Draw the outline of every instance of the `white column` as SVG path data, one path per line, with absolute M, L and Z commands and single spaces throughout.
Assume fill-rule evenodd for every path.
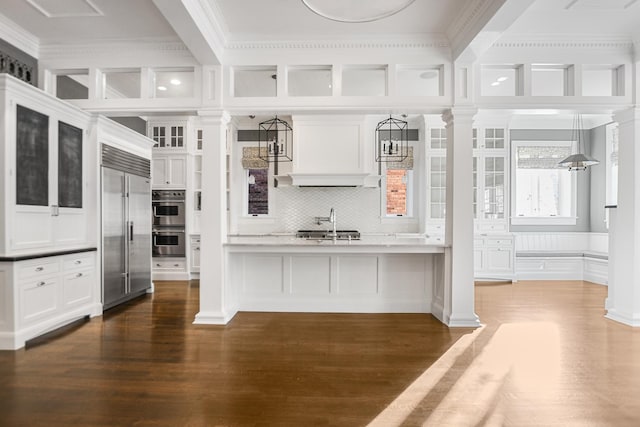
M 199 324 L 226 324 L 235 315 L 234 304 L 230 301 L 226 286 L 226 259 L 223 245 L 227 238 L 226 183 L 226 142 L 227 125 L 230 119 L 229 115 L 225 112 L 200 112 L 203 134 L 201 242 L 200 301 L 200 312 L 196 315 L 194 323 Z
M 609 257 L 615 257 L 613 264 L 615 271 L 613 275 L 609 277 L 609 295 L 607 301 L 607 318 L 632 326 L 640 326 L 640 261 L 640 203 L 640 108 L 632 108 L 615 114 L 614 118 L 619 124 L 618 199 L 616 213 L 612 216 L 613 226 L 610 230 L 612 242 L 612 252 Z
M 432 307 L 432 313 L 450 327 L 475 327 L 480 325 L 478 317 L 475 313 L 473 249 L 472 170 L 472 122 L 477 109 L 469 107 L 456 107 L 442 114 L 447 130 L 446 202 L 445 255 L 437 258 L 441 264 L 437 269 L 440 273 L 437 294 L 441 296 L 438 306 Z

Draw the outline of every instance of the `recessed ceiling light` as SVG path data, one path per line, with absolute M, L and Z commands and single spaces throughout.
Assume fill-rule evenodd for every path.
M 491 86 L 496 86 L 500 85 L 500 82 L 496 81 L 494 82 L 493 83 L 492 81 Z
M 178 79 L 171 79 L 170 82 L 172 85 L 180 85 L 181 83 L 182 82 Z
M 502 76 L 498 78 L 497 77 L 497 82 L 502 82 L 507 80 L 509 78 L 507 77 Z
M 159 86 L 156 88 L 160 91 L 166 91 L 167 89 L 167 87 L 163 86 Z

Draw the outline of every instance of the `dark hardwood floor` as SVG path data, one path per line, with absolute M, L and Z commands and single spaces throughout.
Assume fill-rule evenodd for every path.
M 603 318 L 606 287 L 580 282 L 522 282 L 515 284 L 489 283 L 476 286 L 477 311 L 486 326 L 478 330 L 446 328 L 429 315 L 310 314 L 292 313 L 239 313 L 227 327 L 191 325 L 198 308 L 198 283 L 158 282 L 155 294 L 126 304 L 88 322 L 76 324 L 31 343 L 25 350 L 0 352 L 0 426 L 299 426 L 424 425 L 640 426 L 640 332 Z

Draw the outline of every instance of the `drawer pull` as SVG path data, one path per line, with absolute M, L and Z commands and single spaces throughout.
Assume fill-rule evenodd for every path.
M 157 267 L 161 267 L 161 264 L 157 263 L 156 265 Z
M 35 271 L 39 272 L 44 270 L 44 267 L 40 266 L 36 268 Z
M 76 276 L 76 278 L 78 278 L 83 276 L 83 273 L 77 273 Z
M 178 267 L 181 265 L 178 264 L 174 264 L 174 267 Z
M 46 283 L 43 281 L 39 282 L 38 282 L 36 286 L 39 287 L 41 287 L 45 285 Z
M 194 250 L 198 250 L 199 252 L 200 248 L 201 247 L 195 247 Z
M 82 264 L 82 261 L 80 260 L 76 260 L 74 263 L 77 265 Z

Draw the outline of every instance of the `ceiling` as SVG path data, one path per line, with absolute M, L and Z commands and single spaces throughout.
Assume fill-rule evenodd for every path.
M 305 7 L 301 0 L 194 0 L 186 3 L 209 6 L 218 28 L 222 30 L 224 43 L 239 41 L 265 41 L 338 39 L 342 40 L 417 36 L 422 35 L 455 36 L 456 20 L 465 20 L 465 12 L 486 4 L 502 5 L 502 1 L 482 0 L 417 0 L 399 13 L 378 21 L 366 23 L 341 23 L 322 18 Z M 168 0 L 1 0 L 0 13 L 35 36 L 41 45 L 56 44 L 74 44 L 108 40 L 164 40 L 179 39 L 175 30 L 176 17 L 165 12 L 167 19 L 155 5 Z M 507 0 L 505 6 L 532 3 L 528 8 L 523 7 L 509 21 L 501 34 L 536 37 L 617 37 L 632 40 L 640 36 L 640 0 Z M 187 46 L 191 47 L 188 39 L 181 33 Z M 344 0 L 355 4 L 357 0 Z
M 362 23 L 345 23 L 328 20 L 317 15 L 310 10 L 299 0 L 208 0 L 210 4 L 219 10 L 229 40 L 265 40 L 335 38 L 363 37 L 367 35 L 378 36 L 389 35 L 444 34 L 456 16 L 472 0 L 417 0 L 399 13 L 378 21 Z

